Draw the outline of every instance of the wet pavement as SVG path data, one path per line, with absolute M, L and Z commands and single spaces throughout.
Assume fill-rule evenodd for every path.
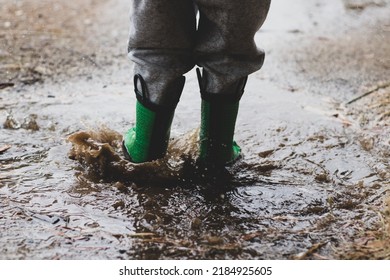
M 2 12 L 0 26 L 0 138 L 0 259 L 301 259 L 390 258 L 389 222 L 390 154 L 390 38 L 389 1 L 347 0 L 288 1 L 274 0 L 266 24 L 255 38 L 267 54 L 263 69 L 252 75 L 241 103 L 235 138 L 243 149 L 244 157 L 232 167 L 205 173 L 194 164 L 197 151 L 197 130 L 200 120 L 200 99 L 194 70 L 187 74 L 187 83 L 174 119 L 171 144 L 167 158 L 152 163 L 133 165 L 123 160 L 120 150 L 121 134 L 133 124 L 135 99 L 132 91 L 131 66 L 126 58 L 127 4 L 124 0 L 87 0 L 81 6 L 63 1 L 53 4 L 29 0 L 12 3 L 0 0 Z M 52 17 L 37 11 L 48 8 Z M 43 22 L 31 25 L 36 16 Z

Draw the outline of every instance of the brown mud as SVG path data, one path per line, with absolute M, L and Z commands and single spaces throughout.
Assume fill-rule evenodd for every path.
M 390 40 L 389 1 L 350 0 L 310 1 L 274 1 L 267 22 L 255 38 L 268 54 L 263 69 L 251 76 L 241 104 L 235 138 L 243 149 L 243 159 L 223 170 L 205 170 L 196 165 L 200 102 L 195 73 L 189 72 L 183 97 L 176 112 L 168 155 L 163 160 L 135 165 L 124 160 L 120 150 L 121 136 L 134 122 L 134 99 L 131 82 L 131 66 L 126 58 L 128 3 L 124 0 L 87 0 L 75 3 L 67 1 L 0 0 L 0 173 L 0 259 L 390 259 L 389 206 L 390 170 Z

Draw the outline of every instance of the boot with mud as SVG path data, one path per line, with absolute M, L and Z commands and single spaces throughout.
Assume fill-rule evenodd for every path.
M 201 124 L 199 138 L 199 155 L 198 162 L 203 165 L 217 167 L 226 166 L 235 162 L 241 157 L 241 149 L 233 139 L 237 115 L 238 114 L 239 102 L 244 92 L 244 89 L 247 81 L 247 77 L 241 78 L 228 88 L 226 92 L 216 93 L 212 93 L 205 91 L 209 79 L 207 72 L 203 70 L 203 75 L 198 68 L 197 71 L 198 79 L 201 92 L 202 101 L 201 110 Z
M 135 127 L 131 128 L 124 136 L 122 146 L 125 158 L 134 163 L 140 163 L 147 162 L 162 158 L 165 156 L 167 149 L 169 140 L 172 121 L 174 116 L 174 112 L 178 103 L 184 86 L 185 80 L 184 76 L 178 78 L 169 87 L 169 94 L 175 97 L 171 103 L 162 105 L 151 102 L 149 96 L 147 86 L 141 75 L 138 74 L 134 76 L 134 87 L 137 100 L 136 109 L 136 122 Z

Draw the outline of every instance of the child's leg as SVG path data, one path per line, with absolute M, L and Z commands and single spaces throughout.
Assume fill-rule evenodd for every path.
M 256 33 L 264 22 L 270 6 L 270 0 L 194 0 L 198 5 L 200 13 L 200 20 L 195 51 L 198 65 L 203 67 L 208 73 L 210 78 L 205 90 L 209 92 L 216 93 L 228 91 L 230 85 L 242 78 L 260 69 L 264 60 L 264 52 L 255 45 L 254 38 Z
M 184 85 L 184 79 L 182 75 L 188 71 L 194 66 L 193 56 L 193 47 L 195 39 L 195 12 L 193 0 L 132 0 L 131 22 L 129 44 L 129 55 L 134 64 L 134 85 L 137 99 L 136 116 L 136 125 L 125 134 L 123 145 L 125 154 L 131 161 L 139 163 L 153 160 L 163 157 L 167 148 L 173 115 Z
M 185 73 L 192 69 L 194 65 L 193 54 L 193 49 L 195 41 L 195 32 L 196 22 L 194 5 L 192 0 L 131 0 L 130 32 L 128 50 L 130 59 L 134 62 L 134 73 L 142 76 L 145 81 L 150 97 L 150 101 L 156 104 L 167 105 L 178 99 L 169 92 L 169 86 Z
M 200 14 L 200 20 L 195 51 L 197 64 L 203 67 L 203 74 L 199 76 L 202 98 L 202 113 L 200 137 L 200 160 L 214 164 L 224 164 L 234 161 L 240 153 L 240 149 L 233 140 L 234 131 L 239 101 L 243 93 L 246 81 L 248 75 L 260 69 L 264 60 L 264 54 L 262 50 L 258 49 L 254 41 L 254 36 L 263 23 L 269 10 L 270 0 L 195 0 L 199 8 Z

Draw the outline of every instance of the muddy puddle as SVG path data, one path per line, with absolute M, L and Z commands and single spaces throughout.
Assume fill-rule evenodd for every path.
M 390 5 L 387 1 L 297 1 L 293 8 L 284 1 L 274 1 L 267 23 L 256 38 L 268 54 L 264 68 L 251 77 L 241 104 L 236 131 L 236 139 L 243 149 L 243 158 L 232 166 L 217 170 L 206 170 L 196 165 L 198 128 L 200 120 L 200 100 L 195 73 L 189 72 L 183 96 L 175 115 L 168 154 L 163 160 L 135 165 L 124 160 L 120 148 L 122 134 L 134 123 L 134 99 L 131 82 L 131 67 L 126 60 L 127 0 L 87 1 L 81 7 L 60 1 L 55 5 L 31 0 L 11 4 L 0 0 L 4 25 L 0 27 L 0 71 L 0 95 L 0 259 L 353 259 L 390 259 L 389 205 L 390 171 L 389 161 L 390 117 L 389 55 L 390 23 L 387 17 Z M 42 24 L 35 26 L 19 20 L 22 14 L 32 19 L 37 16 Z M 58 20 L 37 12 L 35 8 L 50 9 Z M 34 59 L 43 43 L 45 47 L 42 58 Z M 27 24 L 34 32 L 21 33 L 20 28 Z M 81 21 L 75 11 L 85 15 Z M 82 34 L 94 34 L 86 39 Z

